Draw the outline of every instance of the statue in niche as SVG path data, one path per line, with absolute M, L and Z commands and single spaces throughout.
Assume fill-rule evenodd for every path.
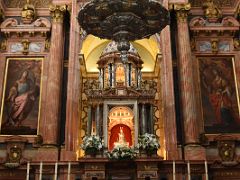
M 119 140 L 114 143 L 114 148 L 123 147 L 129 147 L 129 143 L 127 142 L 126 141 L 125 136 L 123 131 L 123 127 L 120 127 L 120 132 L 118 134 L 119 138 L 117 139 Z

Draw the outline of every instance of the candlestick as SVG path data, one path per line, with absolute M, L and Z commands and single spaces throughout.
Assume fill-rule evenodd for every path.
M 42 180 L 42 170 L 43 166 L 42 162 L 40 162 L 40 166 L 39 175 L 39 180 Z
M 173 161 L 173 180 L 176 180 L 176 173 L 175 170 L 176 172 L 175 167 L 175 161 Z
M 205 172 L 206 180 L 208 180 L 208 167 L 206 159 L 205 161 Z
M 54 180 L 57 180 L 57 175 L 58 167 L 58 163 L 56 161 L 55 166 L 55 171 L 54 176 Z
M 30 166 L 30 162 L 28 162 L 27 165 L 27 173 L 26 180 L 29 180 L 29 176 Z
M 190 162 L 188 161 L 187 165 L 188 179 L 189 180 L 191 180 L 191 175 L 190 166 Z
M 69 161 L 68 165 L 68 169 L 67 180 L 71 180 L 70 179 L 71 175 L 70 177 L 71 169 L 71 163 Z

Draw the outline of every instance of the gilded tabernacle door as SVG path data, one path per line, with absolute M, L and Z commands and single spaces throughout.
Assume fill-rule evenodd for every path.
M 3 96 L 1 110 L 1 128 L 0 135 L 38 135 L 38 126 L 40 106 L 41 82 L 42 76 L 43 62 L 43 58 L 8 58 L 5 73 Z
M 201 94 L 202 110 L 202 114 L 204 122 L 204 128 L 206 133 L 226 133 L 224 132 L 233 133 L 239 133 L 240 131 L 239 103 L 239 96 L 236 76 L 235 69 L 234 59 L 230 57 L 204 57 L 198 59 L 199 67 L 199 71 Z

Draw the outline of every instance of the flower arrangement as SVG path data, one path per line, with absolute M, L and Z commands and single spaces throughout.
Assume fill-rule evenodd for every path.
M 134 159 L 137 155 L 138 151 L 137 151 L 133 148 L 126 146 L 117 146 L 119 147 L 114 147 L 112 151 L 108 151 L 106 154 L 109 159 L 116 160 L 129 160 Z
M 142 135 L 141 135 L 138 140 L 138 144 L 137 146 L 140 150 L 144 150 L 148 153 L 146 154 L 151 154 L 155 153 L 158 148 L 160 148 L 160 146 L 159 142 L 157 138 L 154 134 L 150 134 L 146 133 Z
M 95 154 L 98 152 L 96 151 L 101 151 L 103 148 L 103 141 L 100 137 L 96 135 L 91 135 L 93 136 L 85 136 L 83 139 L 83 144 L 81 146 L 82 149 L 86 151 L 84 152 L 87 154 Z

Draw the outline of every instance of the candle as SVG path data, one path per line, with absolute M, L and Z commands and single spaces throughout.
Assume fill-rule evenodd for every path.
M 42 180 L 42 170 L 43 166 L 42 162 L 40 162 L 40 166 L 39 175 L 39 180 Z
M 57 180 L 57 175 L 58 167 L 58 163 L 56 161 L 55 166 L 55 171 L 54 176 L 54 180 Z
M 175 173 L 176 175 L 175 168 L 175 161 L 173 161 L 173 180 L 176 180 L 176 176 Z
M 191 180 L 191 176 L 190 167 L 190 162 L 188 161 L 187 165 L 188 179 L 189 180 Z
M 205 172 L 206 180 L 208 180 L 208 167 L 206 159 L 205 161 Z
M 30 162 L 28 162 L 27 165 L 27 173 L 26 180 L 29 180 L 29 176 L 30 166 Z
M 71 163 L 69 161 L 68 165 L 68 169 L 67 180 L 70 180 L 71 167 Z

